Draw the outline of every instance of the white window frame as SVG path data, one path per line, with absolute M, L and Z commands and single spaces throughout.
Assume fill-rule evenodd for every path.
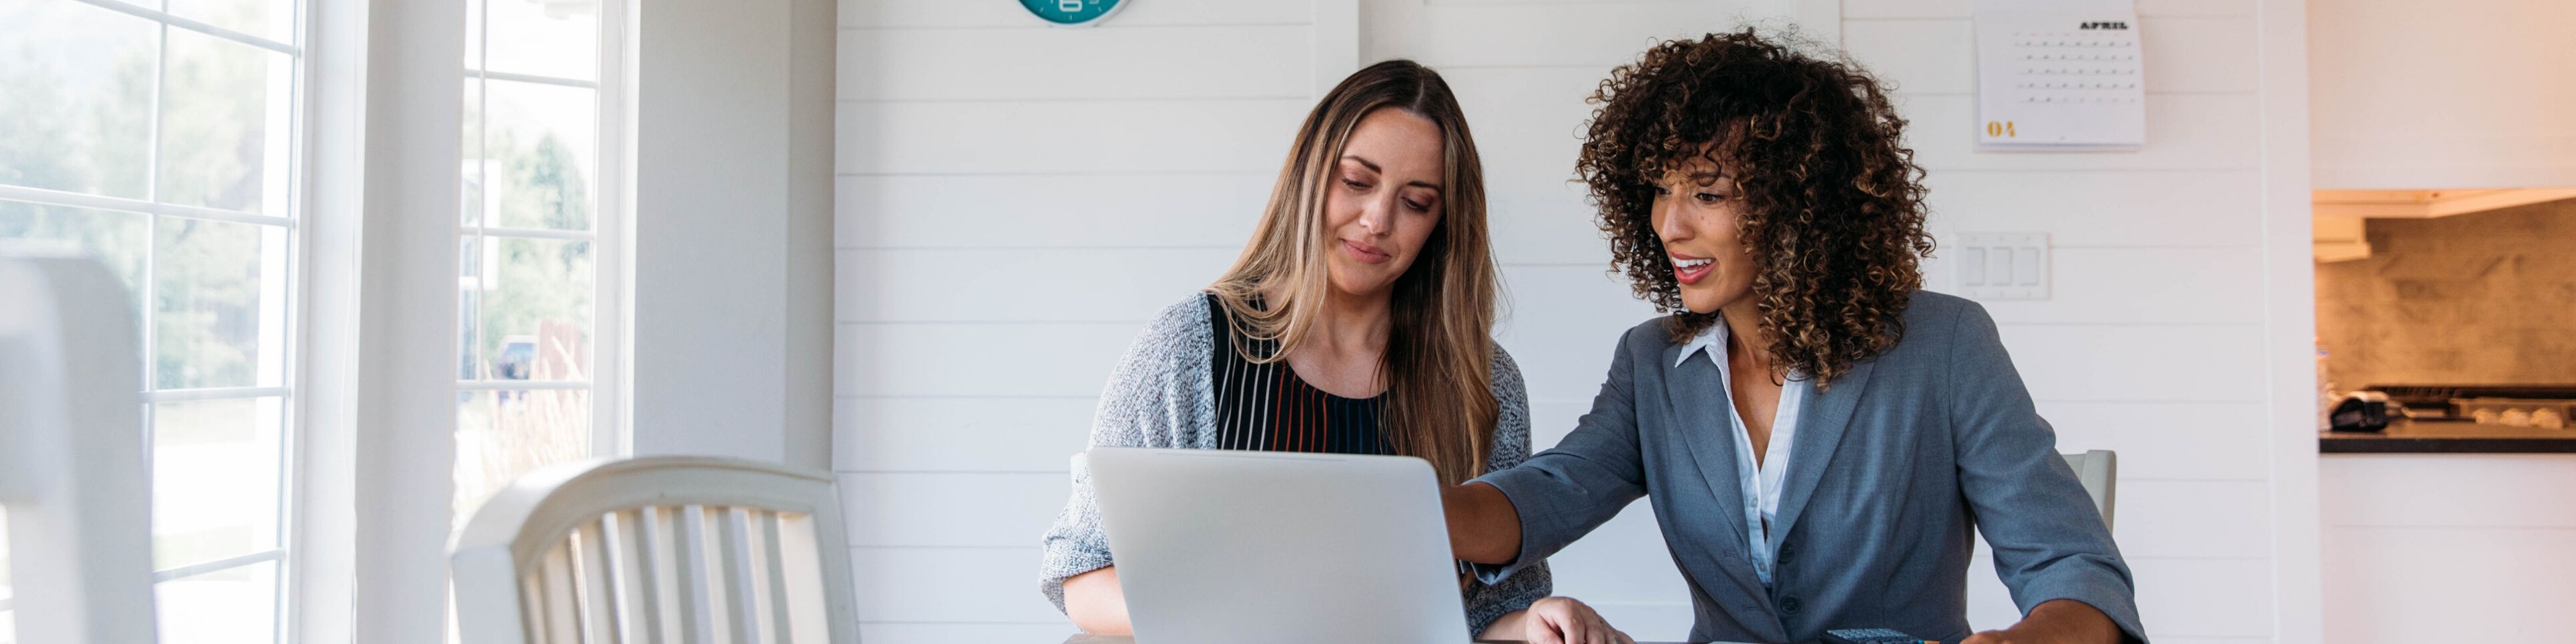
M 459 344 L 457 241 L 465 231 L 458 218 L 462 159 L 465 9 L 463 3 L 410 0 L 305 0 L 321 5 L 315 35 L 324 81 L 316 89 L 323 135 L 315 172 L 318 205 L 351 215 L 326 222 L 334 244 L 315 244 L 316 261 L 357 266 L 356 275 L 317 275 L 313 289 L 342 297 L 316 297 L 316 314 L 331 313 L 340 324 L 315 333 L 315 392 L 304 411 L 348 433 L 310 435 L 309 483 L 298 491 L 315 507 L 299 528 L 309 539 L 330 538 L 329 545 L 313 547 L 307 569 L 347 573 L 297 578 L 304 596 L 346 598 L 347 606 L 305 611 L 297 622 L 297 642 L 444 644 L 448 632 L 446 542 L 459 517 L 450 516 L 456 434 Z M 633 166 L 635 0 L 601 0 L 600 141 L 592 238 L 594 279 L 591 382 L 593 455 L 622 455 L 631 452 L 631 371 Z M 508 381 L 491 388 L 535 389 L 528 381 Z
M 629 233 L 633 140 L 628 127 L 632 58 L 627 45 L 629 0 L 596 0 L 600 2 L 597 81 L 463 68 L 460 76 L 449 81 L 474 78 L 592 89 L 597 97 L 596 143 L 591 231 L 515 228 L 489 225 L 492 212 L 486 209 L 482 226 L 459 225 L 449 243 L 476 236 L 492 239 L 539 239 L 589 242 L 592 254 L 594 280 L 589 380 L 457 380 L 456 392 L 560 390 L 586 390 L 591 394 L 590 456 L 621 456 L 631 453 L 625 400 L 628 350 L 625 342 L 631 274 L 626 268 Z M 484 22 L 473 29 L 484 41 L 473 45 L 485 53 L 488 68 L 491 13 L 488 8 L 476 15 Z M 494 188 L 489 176 L 476 179 L 488 196 Z M 488 128 L 490 113 L 484 104 L 475 108 Z M 463 0 L 488 4 L 514 0 Z M 477 97 L 488 104 L 488 89 Z M 493 252 L 487 245 L 480 252 Z
M 277 565 L 271 620 L 277 642 L 288 642 L 299 598 L 297 579 L 303 570 L 297 559 L 304 546 L 300 530 L 301 445 L 305 428 L 300 387 L 305 370 L 306 214 L 312 211 L 307 201 L 308 108 L 310 104 L 309 60 L 303 42 L 309 42 L 311 0 L 294 0 L 290 19 L 297 42 L 285 42 L 118 0 L 45 0 L 74 2 L 147 20 L 156 27 L 146 191 L 140 199 L 0 184 L 0 199 L 49 206 L 146 214 L 139 316 L 143 381 L 140 408 L 147 464 L 152 461 L 154 421 L 159 403 L 280 398 L 279 455 L 276 546 L 268 550 L 167 568 L 154 567 L 153 584 L 271 562 Z M 288 56 L 288 68 L 283 89 L 285 96 L 267 116 L 269 131 L 286 131 L 284 167 L 270 168 L 288 183 L 277 194 L 286 198 L 282 216 L 159 202 L 162 113 L 172 28 Z M 277 385 L 163 389 L 155 375 L 157 332 L 157 244 L 163 216 L 283 229 L 283 266 L 263 266 L 262 280 L 282 280 L 274 291 L 282 300 L 259 305 L 277 307 L 278 333 L 260 332 L 263 341 L 275 338 L 282 368 Z M 0 610 L 9 610 L 11 602 L 0 597 Z M 263 285 L 263 301 L 273 291 Z
M 454 394 L 465 389 L 588 388 L 593 403 L 591 455 L 623 455 L 632 452 L 629 409 L 633 275 L 629 266 L 634 166 L 635 0 L 601 0 L 599 92 L 593 226 L 590 232 L 488 230 L 495 235 L 589 239 L 595 280 L 589 382 L 458 381 L 455 242 L 462 233 L 454 198 L 457 164 L 461 118 L 463 5 L 413 0 L 296 0 L 292 43 L 270 39 L 116 0 L 44 0 L 77 2 L 159 22 L 155 88 L 166 68 L 168 29 L 181 29 L 290 56 L 289 92 L 272 124 L 288 133 L 285 178 L 285 216 L 267 215 L 89 194 L 0 184 L 0 200 L 150 215 L 145 239 L 156 239 L 160 215 L 284 228 L 282 372 L 278 386 L 144 391 L 147 433 L 153 403 L 282 397 L 278 546 L 272 550 L 156 571 L 156 582 L 273 561 L 280 567 L 275 616 L 278 642 L 441 642 L 444 630 L 445 535 L 456 519 L 446 511 L 455 437 Z M 392 103 L 420 95 L 456 98 L 447 110 L 412 110 Z M 405 234 L 406 218 L 425 214 L 453 235 Z M 143 298 L 150 316 L 153 279 L 146 263 Z M 433 37 L 440 26 L 456 28 L 454 43 Z M 431 345 L 428 352 L 385 351 L 402 345 Z M 405 200 L 412 193 L 447 196 L 447 200 Z M 146 372 L 154 328 L 146 319 Z M 490 78 L 546 80 L 495 73 Z M 406 406 L 435 413 L 399 413 Z

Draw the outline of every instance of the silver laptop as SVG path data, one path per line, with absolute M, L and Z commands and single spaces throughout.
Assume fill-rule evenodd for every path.
M 1470 642 L 1434 470 L 1421 458 L 1237 451 L 1093 448 L 1085 455 L 1138 644 L 1261 642 Z

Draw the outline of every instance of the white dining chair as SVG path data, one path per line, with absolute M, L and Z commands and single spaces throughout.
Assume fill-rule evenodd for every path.
M 139 341 L 127 289 L 105 267 L 90 259 L 0 247 L 0 506 L 6 506 L 11 598 L 0 599 L 0 609 L 14 613 L 16 643 L 146 643 L 155 641 L 149 520 L 149 490 L 141 432 Z
M 855 644 L 858 640 L 854 590 L 836 483 L 829 474 L 740 459 L 665 456 L 596 459 L 541 468 L 516 480 L 484 503 L 456 536 L 451 548 L 456 614 L 463 644 L 525 644 L 616 643 Z
M 2092 499 L 2107 527 L 2112 526 L 2116 499 L 2116 453 L 2109 450 L 2092 450 L 2076 454 L 2061 454 L 2072 468 L 2088 494 Z

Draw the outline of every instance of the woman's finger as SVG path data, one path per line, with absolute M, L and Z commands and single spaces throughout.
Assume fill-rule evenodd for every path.
M 1565 641 L 1569 643 L 1588 644 L 1594 644 L 1589 637 L 1587 619 L 1569 608 L 1566 612 L 1576 614 L 1560 614 L 1558 618 L 1561 624 Z
M 1532 611 L 1526 622 L 1525 633 L 1525 638 L 1533 644 L 1565 644 L 1565 640 L 1559 632 L 1559 628 L 1545 615 L 1537 611 Z

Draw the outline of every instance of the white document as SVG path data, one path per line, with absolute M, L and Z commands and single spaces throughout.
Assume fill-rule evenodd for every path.
M 2026 0 L 1984 0 L 1976 3 L 1973 15 L 1978 67 L 1977 148 L 1981 151 L 2134 151 L 2145 143 L 2145 90 L 2138 18 L 2132 1 L 2092 2 L 2033 2 Z

